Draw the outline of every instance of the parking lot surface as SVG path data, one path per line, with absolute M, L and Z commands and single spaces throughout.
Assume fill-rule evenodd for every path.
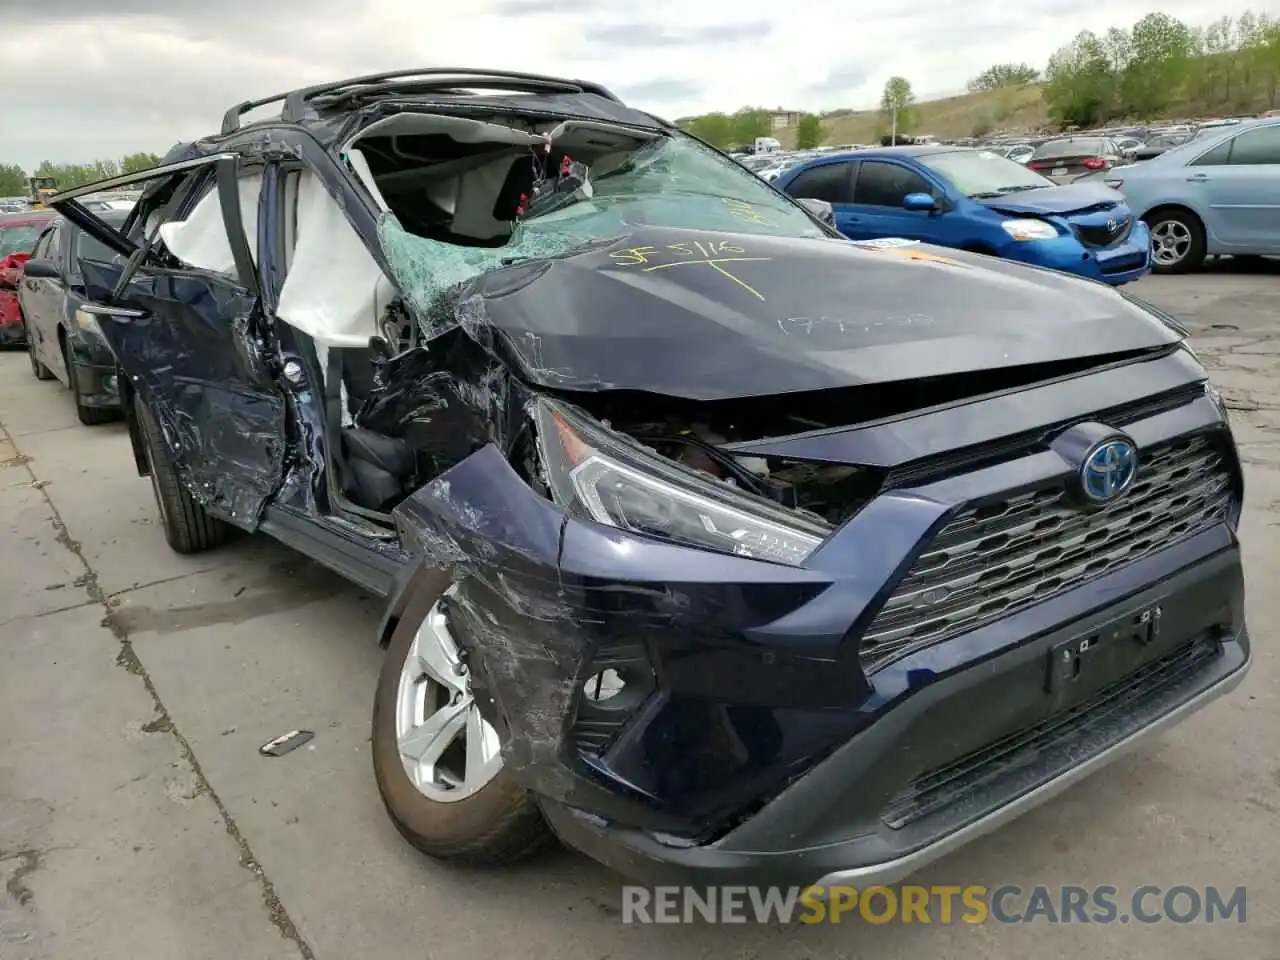
M 383 813 L 369 768 L 369 715 L 380 654 L 373 637 L 382 603 L 264 537 L 243 537 L 215 552 L 180 558 L 165 546 L 149 482 L 137 477 L 124 426 L 81 427 L 65 389 L 33 378 L 23 353 L 0 354 L 0 525 L 5 546 L 0 584 L 0 957 L 4 960 L 339 958 L 624 958 L 1051 957 L 1275 959 L 1280 939 L 1280 710 L 1275 649 L 1280 638 L 1280 265 L 1247 272 L 1226 261 L 1193 276 L 1148 278 L 1133 288 L 1195 328 L 1194 345 L 1227 397 L 1246 465 L 1245 547 L 1255 668 L 1240 689 L 1157 741 L 1011 825 L 929 868 L 912 882 L 963 885 L 1110 884 L 1124 891 L 1146 884 L 1248 888 L 1245 923 L 1134 925 L 953 924 L 623 925 L 619 878 L 575 853 L 558 850 L 506 872 L 461 871 L 429 862 L 402 842 Z M 259 756 L 258 746 L 297 727 L 316 733 L 310 744 L 281 758 Z

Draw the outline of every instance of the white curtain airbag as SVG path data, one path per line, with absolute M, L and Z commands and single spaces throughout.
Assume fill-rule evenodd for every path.
M 185 220 L 168 222 L 160 227 L 160 237 L 169 251 L 180 260 L 193 267 L 225 274 L 235 274 L 235 263 L 221 209 L 218 190 L 215 186 L 203 196 Z M 238 182 L 239 202 L 247 240 L 251 255 L 255 263 L 257 258 L 257 240 L 258 206 L 263 180 L 262 174 L 242 177 Z
M 313 338 L 320 347 L 365 347 L 377 330 L 377 321 L 384 306 L 393 298 L 395 290 L 321 181 L 307 171 L 299 179 L 297 209 L 297 240 L 277 309 L 280 319 Z

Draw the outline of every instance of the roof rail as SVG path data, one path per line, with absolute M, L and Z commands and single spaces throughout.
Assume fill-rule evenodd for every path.
M 325 94 L 339 94 L 351 88 L 366 88 L 355 92 L 457 92 L 457 88 L 513 89 L 539 93 L 552 92 L 589 93 L 620 103 L 620 98 L 601 85 L 585 81 L 509 71 L 471 68 L 438 68 L 434 67 L 392 71 L 355 77 L 288 91 L 260 99 L 243 102 L 232 107 L 224 114 L 221 129 L 223 136 L 239 130 L 241 117 L 252 110 L 284 100 L 281 117 L 286 121 L 296 122 L 304 116 L 306 103 Z
M 221 127 L 221 134 L 224 135 L 236 132 L 240 127 L 240 118 L 246 113 L 274 102 L 283 101 L 288 97 L 291 91 L 282 93 L 261 99 L 243 102 L 228 109 L 224 115 Z
M 317 97 L 344 92 L 349 88 L 376 87 L 377 92 L 392 93 L 399 91 L 423 92 L 475 88 L 511 89 L 542 93 L 549 92 L 588 93 L 621 103 L 620 98 L 601 85 L 585 81 L 501 70 L 469 68 L 431 67 L 392 71 L 361 76 L 315 85 L 236 105 L 224 114 L 222 133 L 227 134 L 239 129 L 240 117 L 251 110 L 278 101 L 284 101 L 281 117 L 287 122 L 296 122 L 304 118 L 306 104 Z
M 447 82 L 442 79 L 417 81 L 393 81 L 345 86 L 335 90 L 315 93 L 308 97 L 306 102 L 326 108 L 333 108 L 345 101 L 354 100 L 360 97 L 393 94 L 408 95 L 431 93 L 460 96 L 471 90 L 485 89 L 511 90 L 514 85 L 512 81 L 494 77 L 480 77 L 460 85 L 456 82 Z M 536 93 L 584 93 L 582 86 L 561 81 L 521 80 L 518 88 L 521 92 Z

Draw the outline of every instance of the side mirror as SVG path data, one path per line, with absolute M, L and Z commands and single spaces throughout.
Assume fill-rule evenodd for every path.
M 59 279 L 59 273 L 52 260 L 44 259 L 30 259 L 23 266 L 24 277 L 36 279 Z
M 925 193 L 912 193 L 905 196 L 903 200 L 903 208 L 908 211 L 921 212 L 935 212 L 938 208 L 938 204 L 935 198 L 929 194 Z
M 812 198 L 797 198 L 797 202 L 808 210 L 813 215 L 826 224 L 831 226 L 835 226 L 834 209 L 831 203 L 824 200 Z

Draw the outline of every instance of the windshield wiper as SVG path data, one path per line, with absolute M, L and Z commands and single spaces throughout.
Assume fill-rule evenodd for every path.
M 996 191 L 986 191 L 982 192 L 972 193 L 968 195 L 970 199 L 982 199 L 999 198 L 1003 193 Z
M 1041 189 L 1045 185 L 1035 184 L 1026 184 L 1024 185 L 1017 185 L 1000 188 L 997 195 L 1004 195 L 1010 193 L 1018 192 L 1035 189 Z

